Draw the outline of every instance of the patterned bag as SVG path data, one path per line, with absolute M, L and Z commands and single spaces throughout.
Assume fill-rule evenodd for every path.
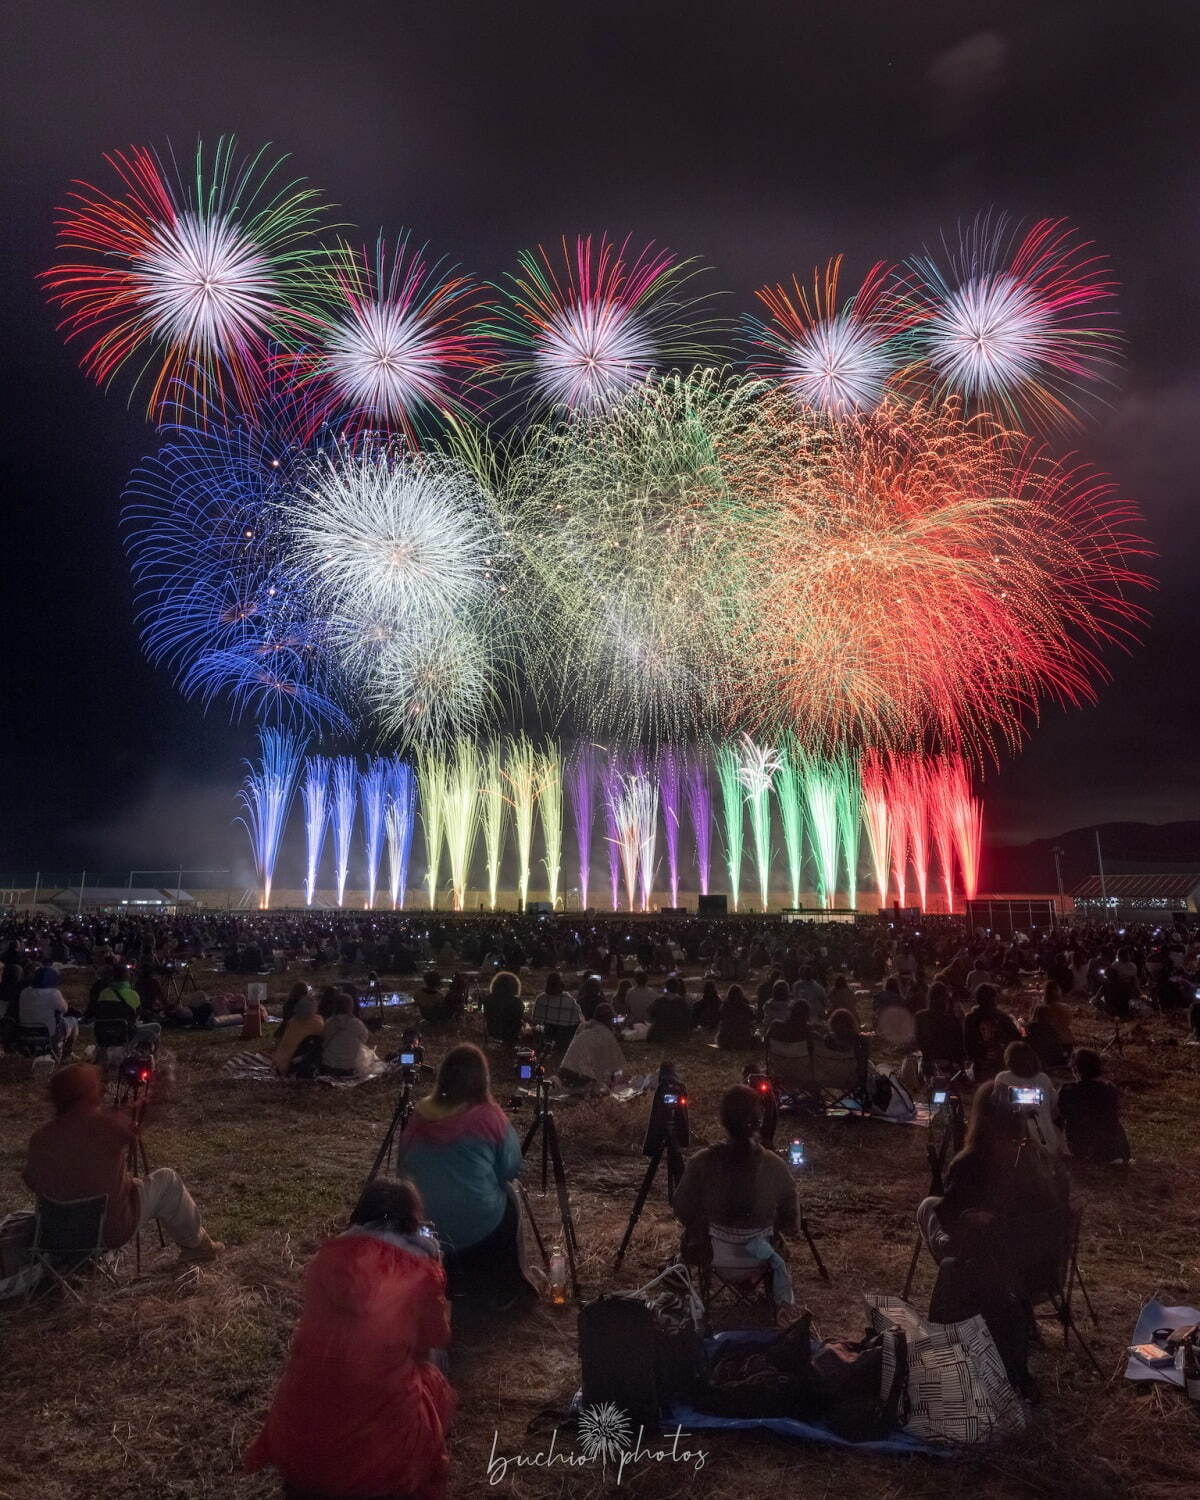
M 969 1446 L 989 1443 L 1024 1428 L 1026 1413 L 1010 1383 L 998 1351 L 981 1315 L 953 1324 L 931 1324 L 900 1298 L 869 1294 L 865 1298 L 870 1325 L 880 1332 L 896 1328 L 905 1335 L 908 1361 L 908 1413 L 904 1430 L 925 1441 Z M 894 1373 L 885 1342 L 883 1379 L 885 1390 L 890 1389 Z

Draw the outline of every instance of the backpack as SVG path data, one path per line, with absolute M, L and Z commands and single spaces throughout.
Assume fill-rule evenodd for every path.
M 581 1308 L 577 1322 L 579 1351 L 582 1374 L 582 1408 L 611 1404 L 628 1417 L 632 1426 L 650 1431 L 658 1427 L 663 1404 L 654 1352 L 655 1328 L 653 1313 L 645 1303 L 629 1295 L 613 1294 L 599 1297 Z

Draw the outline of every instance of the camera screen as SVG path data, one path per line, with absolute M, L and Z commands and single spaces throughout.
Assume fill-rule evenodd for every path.
M 518 1075 L 521 1080 L 526 1081 L 531 1080 L 533 1075 L 533 1068 L 531 1064 L 525 1063 L 521 1063 L 518 1069 Z
M 667 1105 L 677 1105 L 679 1102 L 679 1095 L 676 1093 L 664 1093 L 662 1096 L 662 1102 Z
M 933 1107 L 938 1108 L 942 1107 L 946 1104 L 948 1097 L 948 1091 L 944 1090 L 938 1090 L 933 1092 L 932 1097 L 932 1103 Z
M 405 1066 L 414 1066 L 416 1061 L 414 1052 L 401 1052 L 400 1057 L 401 1064 Z
M 805 1161 L 805 1151 L 804 1144 L 799 1141 L 792 1141 L 789 1146 L 788 1150 L 789 1162 L 790 1166 L 797 1167 L 803 1166 Z
M 1040 1088 L 1024 1087 L 1013 1087 L 1013 1102 L 1020 1105 L 1035 1106 L 1041 1105 L 1043 1101 L 1043 1092 Z

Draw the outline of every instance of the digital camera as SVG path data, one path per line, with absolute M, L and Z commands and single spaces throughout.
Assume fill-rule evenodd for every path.
M 803 1167 L 806 1163 L 804 1142 L 798 1140 L 793 1140 L 789 1143 L 788 1152 L 789 1165 L 794 1169 Z
M 516 1074 L 518 1082 L 527 1084 L 540 1080 L 542 1069 L 538 1054 L 533 1048 L 518 1048 L 514 1055 Z

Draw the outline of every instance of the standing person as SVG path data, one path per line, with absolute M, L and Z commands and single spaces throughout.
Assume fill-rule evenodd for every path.
M 522 1269 L 518 1204 L 511 1183 L 521 1174 L 521 1146 L 511 1123 L 492 1095 L 487 1060 L 478 1047 L 465 1043 L 450 1049 L 440 1065 L 433 1093 L 418 1102 L 400 1140 L 399 1161 L 420 1192 L 443 1247 L 452 1293 L 487 1295 L 500 1307 L 538 1297 Z
M 78 1031 L 78 1021 L 68 1013 L 68 1007 L 59 987 L 60 980 L 57 971 L 47 965 L 35 972 L 30 984 L 20 991 L 18 1003 L 19 1025 L 27 1027 L 41 1026 L 46 1030 L 51 1040 L 61 1041 L 61 1057 L 68 1057 Z
M 178 1174 L 170 1168 L 158 1168 L 139 1179 L 129 1173 L 130 1147 L 137 1134 L 127 1113 L 103 1109 L 103 1084 L 99 1068 L 81 1062 L 61 1069 L 50 1078 L 49 1091 L 55 1116 L 30 1138 L 23 1180 L 38 1197 L 61 1203 L 92 1197 L 107 1198 L 103 1243 L 112 1250 L 121 1247 L 153 1219 L 158 1219 L 168 1237 L 180 1247 L 180 1266 L 211 1262 L 224 1247 L 204 1231 L 199 1210 Z
M 429 1354 L 450 1344 L 450 1318 L 436 1240 L 424 1229 L 422 1200 L 411 1182 L 378 1177 L 366 1186 L 347 1231 L 324 1242 L 305 1272 L 302 1310 L 284 1371 L 262 1429 L 245 1456 L 247 1469 L 275 1467 L 292 1492 L 333 1497 L 402 1495 L 417 1500 L 444 1500 L 449 1466 L 445 1439 L 455 1406 L 453 1391 Z

